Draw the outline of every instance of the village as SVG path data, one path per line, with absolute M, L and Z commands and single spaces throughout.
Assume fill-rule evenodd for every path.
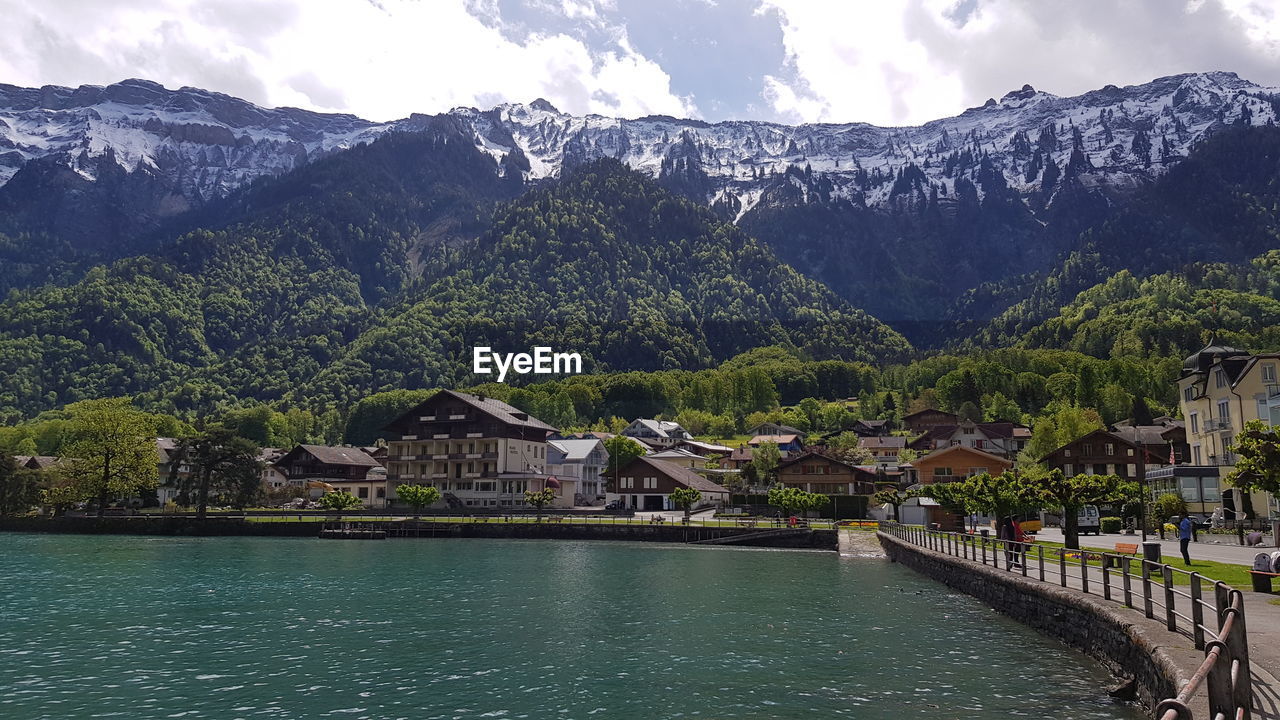
M 839 431 L 817 434 L 775 422 L 762 422 L 748 429 L 749 439 L 734 446 L 695 436 L 672 419 L 636 418 L 618 432 L 564 432 L 499 399 L 444 389 L 384 426 L 386 441 L 365 447 L 301 444 L 291 448 L 257 448 L 261 495 L 279 507 L 314 508 L 325 495 L 349 496 L 343 507 L 393 513 L 412 508 L 397 492 L 404 485 L 435 489 L 429 511 L 481 515 L 550 511 L 607 511 L 614 514 L 667 513 L 680 510 L 739 515 L 775 515 L 796 510 L 769 504 L 769 489 L 791 489 L 820 499 L 806 506 L 811 514 L 832 519 L 888 519 L 924 526 L 959 529 L 960 518 L 920 489 L 980 475 L 998 476 L 1024 462 L 1032 428 L 1012 420 L 977 421 L 932 408 L 904 414 L 899 427 L 887 420 L 855 419 Z M 1199 524 L 1246 524 L 1265 532 L 1277 514 L 1276 497 L 1264 492 L 1243 493 L 1222 481 L 1235 463 L 1232 435 L 1250 421 L 1280 421 L 1280 385 L 1276 381 L 1277 354 L 1254 355 L 1212 344 L 1187 359 L 1179 381 L 1180 417 L 1160 416 L 1143 425 L 1126 419 L 1083 435 L 1033 461 L 1065 475 L 1096 474 L 1142 484 L 1147 502 L 1174 493 Z M 133 513 L 153 508 L 177 512 L 189 504 L 193 460 L 179 438 L 157 437 L 155 495 L 115 498 L 103 514 Z M 19 455 L 18 466 L 39 471 L 57 468 L 61 458 Z M 681 492 L 696 491 L 696 502 L 682 501 Z M 71 509 L 71 514 L 93 514 L 93 508 Z

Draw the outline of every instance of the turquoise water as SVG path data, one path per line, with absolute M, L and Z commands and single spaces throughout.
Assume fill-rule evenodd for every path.
M 1005 718 L 1137 718 L 1143 715 L 1104 696 L 1109 679 L 1085 658 L 960 595 L 881 559 L 842 559 L 835 554 L 615 543 L 473 540 L 322 541 L 309 539 L 85 537 L 0 534 L 0 718 L 566 718 Z

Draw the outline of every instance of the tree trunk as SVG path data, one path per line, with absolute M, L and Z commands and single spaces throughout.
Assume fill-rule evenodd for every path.
M 104 461 L 100 492 L 98 498 L 97 517 L 102 519 L 105 515 L 105 510 L 109 497 L 110 461 L 110 454 L 108 454 Z
M 201 474 L 201 480 L 199 488 L 198 517 L 203 520 L 207 517 L 208 495 L 211 479 L 211 468 L 205 468 Z
M 1078 509 L 1068 509 L 1064 508 L 1063 515 L 1063 524 L 1064 544 L 1066 548 L 1079 550 Z

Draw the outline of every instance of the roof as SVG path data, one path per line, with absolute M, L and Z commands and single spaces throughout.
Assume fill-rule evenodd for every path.
M 907 438 L 900 436 L 874 436 L 870 437 L 860 437 L 858 443 L 859 447 L 870 449 L 888 448 L 893 449 L 901 449 L 906 447 L 907 442 Z
M 674 458 L 688 459 L 707 460 L 702 456 L 681 448 L 671 448 L 658 452 L 649 454 L 648 457 L 660 459 L 676 459 Z
M 449 390 L 442 390 L 385 425 L 383 430 L 393 430 L 400 425 L 416 422 L 416 418 L 422 415 L 423 408 L 437 403 L 443 398 L 454 398 L 506 424 L 543 431 L 555 431 L 553 427 L 502 401 L 494 398 Z
M 903 416 L 903 420 L 914 418 L 928 414 L 939 414 L 958 419 L 957 415 L 936 409 L 931 408 L 927 408 Z
M 1168 431 L 1177 429 L 1162 425 L 1142 425 L 1140 426 L 1124 426 L 1115 428 L 1111 434 L 1121 438 L 1127 442 L 1142 445 L 1166 445 L 1170 442 L 1165 435 Z
M 52 467 L 58 463 L 59 458 L 55 456 L 14 456 L 17 464 L 28 469 L 34 469 L 38 470 Z
M 778 470 L 806 461 L 810 461 L 815 459 L 825 461 L 846 467 L 856 471 L 874 475 L 875 471 L 866 469 L 865 467 L 811 450 L 779 463 L 777 467 Z
M 703 492 L 724 493 L 729 492 L 727 488 L 710 480 L 691 469 L 659 459 L 655 459 L 651 456 L 640 456 L 632 461 L 646 464 L 680 484 Z
M 1119 443 L 1131 447 L 1136 447 L 1133 441 L 1113 432 L 1101 429 L 1096 429 L 1070 442 L 1063 445 L 1044 455 L 1040 460 L 1042 461 L 1061 452 L 1066 449 L 1077 444 L 1100 435 L 1105 436 L 1103 439 Z
M 379 462 L 357 447 L 338 447 L 302 444 L 298 446 L 284 456 L 281 460 L 301 450 L 311 455 L 324 464 L 333 465 L 342 465 L 366 467 L 375 467 L 380 466 Z
M 685 445 L 693 447 L 706 452 L 729 454 L 733 452 L 733 448 L 728 446 L 692 440 L 684 440 L 678 445 Z
M 548 444 L 554 446 L 564 454 L 566 460 L 573 461 L 585 460 L 592 451 L 598 447 L 604 448 L 602 441 L 594 438 L 588 439 L 569 438 L 569 439 L 548 440 Z
M 632 426 L 638 423 L 663 438 L 676 437 L 681 437 L 688 432 L 676 422 L 641 418 L 633 421 Z M 683 435 L 676 435 L 677 432 Z
M 798 442 L 800 438 L 798 434 L 784 434 L 780 435 L 756 435 L 748 441 L 748 445 L 753 445 L 767 442 L 782 445 Z
M 749 429 L 748 432 L 754 435 L 759 435 L 759 429 L 766 426 L 776 427 L 781 434 L 791 434 L 800 436 L 804 436 L 806 433 L 800 429 L 774 422 L 763 422 Z
M 972 454 L 993 460 L 1005 465 L 1012 465 L 1011 461 L 1005 458 L 973 448 L 961 445 L 953 445 L 941 449 L 935 450 L 920 458 L 914 461 L 913 465 L 917 466 L 922 462 L 935 460 L 940 457 L 955 452 L 963 452 Z
M 728 459 L 731 461 L 751 461 L 753 458 L 753 449 L 748 447 L 746 448 L 739 448 L 732 451 Z

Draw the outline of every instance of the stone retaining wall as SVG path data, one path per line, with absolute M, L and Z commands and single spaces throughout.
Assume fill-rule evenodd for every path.
M 442 537 L 584 540 L 611 540 L 683 543 L 745 535 L 762 535 L 759 529 L 729 527 L 717 528 L 678 525 L 594 525 L 550 522 L 536 523 L 501 523 L 495 522 L 469 523 L 387 521 L 376 524 L 398 536 L 397 530 L 421 538 Z M 236 518 L 208 518 L 203 520 L 188 517 L 135 516 L 96 518 L 65 517 L 55 518 L 0 518 L 0 531 L 88 534 L 127 534 L 181 536 L 268 536 L 319 537 L 323 522 L 249 522 Z M 807 549 L 836 550 L 837 539 L 835 530 L 812 530 L 776 537 L 753 537 L 736 544 L 744 546 Z
M 1104 599 L 923 548 L 882 532 L 877 534 L 890 560 L 897 562 L 989 604 L 998 611 L 1020 621 L 1046 635 L 1062 641 L 1097 660 L 1118 677 L 1134 681 L 1138 697 L 1150 712 L 1158 701 L 1176 695 L 1202 662 L 1203 652 L 1195 650 L 1192 641 L 1135 611 Z M 1210 716 L 1203 690 L 1188 704 L 1197 718 Z

